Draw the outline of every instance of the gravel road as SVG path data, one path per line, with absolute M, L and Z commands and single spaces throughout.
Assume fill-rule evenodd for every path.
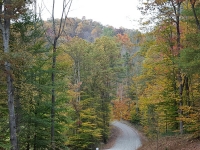
M 141 143 L 139 135 L 138 135 L 136 130 L 125 124 L 118 121 L 116 121 L 111 124 L 115 126 L 121 130 L 121 134 L 118 136 L 114 145 L 112 148 L 106 150 L 137 150 L 141 145 Z

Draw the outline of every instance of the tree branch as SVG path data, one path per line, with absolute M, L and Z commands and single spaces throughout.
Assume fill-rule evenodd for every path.
M 196 1 L 191 2 L 193 1 L 191 0 L 190 1 L 190 2 L 192 9 L 193 13 L 196 23 L 198 30 L 200 30 L 200 25 L 199 20 L 196 13 L 195 7 L 195 3 Z
M 72 0 L 69 0 L 67 4 L 65 4 L 66 0 L 64 1 L 63 2 L 63 8 L 61 20 L 58 34 L 58 36 L 59 38 L 62 33 L 63 33 L 65 25 L 66 25 L 66 20 L 68 16 L 68 14 L 72 4 Z M 69 6 L 67 12 L 65 15 L 64 22 L 63 21 L 63 17 L 65 12 L 65 8 L 66 9 L 69 4 Z
M 45 36 L 50 44 L 51 43 L 52 43 L 51 39 L 50 38 L 47 34 L 45 29 L 43 21 L 41 21 L 43 30 L 44 30 Z M 41 8 L 39 6 L 39 13 L 40 19 L 41 17 Z M 42 20 L 43 19 L 41 19 L 41 20 Z

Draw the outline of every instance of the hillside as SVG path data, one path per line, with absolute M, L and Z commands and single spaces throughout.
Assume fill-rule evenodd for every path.
M 94 42 L 96 38 L 98 38 L 102 36 L 106 36 L 111 37 L 117 36 L 117 34 L 127 34 L 130 38 L 131 42 L 139 42 L 137 38 L 136 40 L 135 37 L 139 32 L 138 30 L 134 30 L 128 29 L 122 27 L 118 28 L 114 28 L 113 26 L 105 26 L 100 23 L 101 22 L 94 21 L 90 19 L 86 19 L 84 16 L 82 19 L 76 18 L 67 18 L 65 26 L 65 31 L 63 35 L 66 36 L 66 35 L 72 38 L 77 36 L 78 37 L 86 40 L 89 42 Z M 50 29 L 51 31 L 51 27 L 52 21 L 53 20 L 49 19 L 48 20 L 44 22 L 46 27 Z M 59 19 L 55 19 L 57 30 L 59 27 L 59 23 L 60 23 Z

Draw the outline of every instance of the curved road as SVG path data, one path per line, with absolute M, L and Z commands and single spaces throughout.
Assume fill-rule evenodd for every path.
M 120 135 L 118 136 L 114 145 L 112 148 L 106 150 L 137 150 L 141 145 L 140 137 L 139 136 L 136 130 L 125 124 L 118 121 L 116 121 L 111 124 L 115 126 L 118 128 L 122 131 Z

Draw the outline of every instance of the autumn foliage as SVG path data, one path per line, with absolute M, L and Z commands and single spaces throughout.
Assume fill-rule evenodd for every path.
M 112 101 L 113 105 L 113 118 L 117 120 L 121 120 L 121 119 L 129 121 L 131 120 L 131 112 L 133 111 L 131 111 L 133 107 L 136 104 L 130 100 L 132 99 L 126 98 L 125 100 L 125 98 L 121 100 L 116 100 Z

